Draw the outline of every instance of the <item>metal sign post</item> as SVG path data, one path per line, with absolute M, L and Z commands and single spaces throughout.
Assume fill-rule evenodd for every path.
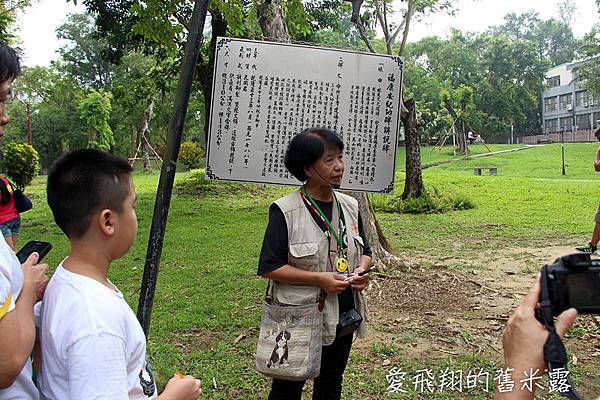
M 148 337 L 151 313 L 165 231 L 172 191 L 176 170 L 176 166 L 189 100 L 196 64 L 198 58 L 207 11 L 208 0 L 196 0 L 188 40 L 186 44 L 175 102 L 173 118 L 169 127 L 169 133 L 164 161 L 162 165 L 159 184 L 157 192 L 151 228 L 138 307 L 137 317 L 146 335 Z

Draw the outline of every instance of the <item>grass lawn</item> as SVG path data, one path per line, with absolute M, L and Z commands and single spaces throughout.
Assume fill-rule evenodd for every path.
M 446 146 L 442 148 L 431 146 L 425 146 L 420 149 L 422 165 L 426 166 L 430 164 L 461 158 L 463 157 L 455 154 L 455 148 L 451 146 Z M 469 146 L 469 154 L 470 156 L 500 151 L 524 147 L 523 145 L 490 144 L 487 147 L 481 144 L 477 144 Z M 405 154 L 404 147 L 399 147 L 397 152 L 396 159 L 397 170 L 405 170 Z
M 201 377 L 203 384 L 203 398 L 220 399 L 266 398 L 269 382 L 254 370 L 254 354 L 265 281 L 256 276 L 257 263 L 267 218 L 269 204 L 292 188 L 205 181 L 193 172 L 178 174 L 170 210 L 155 299 L 148 347 L 159 382 L 164 382 L 177 370 Z M 445 194 L 462 194 L 477 205 L 474 209 L 443 214 L 413 215 L 380 213 L 378 217 L 394 248 L 403 255 L 441 257 L 457 254 L 478 254 L 500 248 L 536 245 L 541 246 L 549 242 L 584 242 L 590 234 L 600 191 L 600 182 L 585 181 L 599 178 L 591 168 L 597 146 L 590 144 L 570 144 L 566 146 L 567 174 L 563 179 L 560 173 L 560 145 L 551 145 L 489 157 L 457 161 L 424 170 L 424 179 L 428 190 L 437 190 Z M 158 174 L 148 175 L 137 173 L 134 178 L 138 199 L 137 213 L 139 221 L 137 240 L 129 254 L 111 266 L 111 279 L 124 293 L 132 308 L 136 310 L 158 178 Z M 34 203 L 34 209 L 24 214 L 20 245 L 32 238 L 53 242 L 54 248 L 46 260 L 54 268 L 68 253 L 68 241 L 55 225 L 45 200 L 45 178 L 39 177 L 27 191 Z M 382 398 L 386 396 L 385 368 L 374 367 L 365 372 L 359 366 L 398 351 L 392 345 L 384 344 L 352 353 L 344 388 L 344 398 Z M 453 158 L 446 148 L 435 154 L 423 147 L 424 163 Z M 499 176 L 473 176 L 473 166 L 497 166 Z M 403 191 L 403 149 L 399 149 L 396 193 Z M 459 357 L 452 360 L 452 365 L 489 365 L 488 359 L 464 359 Z M 493 150 L 506 149 L 503 145 L 494 145 Z M 403 366 L 409 368 L 413 365 L 408 360 Z M 438 395 L 429 398 L 456 398 Z

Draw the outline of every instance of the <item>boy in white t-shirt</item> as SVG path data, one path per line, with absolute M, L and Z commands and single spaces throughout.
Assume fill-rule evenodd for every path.
M 48 265 L 35 265 L 38 259 L 38 254 L 34 252 L 22 266 L 6 241 L 0 238 L 0 400 L 36 400 L 40 397 L 32 379 L 32 365 L 29 357 L 33 350 L 35 338 L 34 305 L 42 296 L 48 280 L 45 274 Z M 20 74 L 20 65 L 18 57 L 14 50 L 4 43 L 0 41 L 0 139 L 3 134 L 3 128 L 10 120 L 7 114 L 5 103 L 10 97 L 12 82 Z
M 127 162 L 113 155 L 96 150 L 88 149 L 69 152 L 53 163 L 48 176 L 47 191 L 48 202 L 58 225 L 71 241 L 71 253 L 58 267 L 46 290 L 42 307 L 41 343 L 42 359 L 40 390 L 43 398 L 55 400 L 80 399 L 175 399 L 180 400 L 197 399 L 200 393 L 200 382 L 190 376 L 172 378 L 158 398 L 151 367 L 146 358 L 146 338 L 138 321 L 121 293 L 107 278 L 111 262 L 124 256 L 129 250 L 136 236 L 137 224 L 135 209 L 136 197 L 130 175 L 132 170 Z

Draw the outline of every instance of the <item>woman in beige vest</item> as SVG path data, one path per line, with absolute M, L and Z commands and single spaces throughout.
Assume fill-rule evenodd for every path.
M 371 262 L 371 252 L 365 237 L 356 199 L 333 190 L 340 187 L 344 172 L 343 143 L 339 136 L 330 130 L 321 128 L 309 128 L 298 134 L 291 140 L 285 155 L 285 166 L 291 174 L 304 184 L 301 188 L 277 200 L 271 207 L 259 263 L 258 274 L 273 281 L 273 300 L 279 304 L 296 305 L 308 304 L 320 295 L 323 309 L 322 354 L 320 375 L 314 380 L 313 399 L 340 399 L 343 375 L 352 343 L 353 332 L 341 331 L 338 325 L 340 314 L 354 310 L 363 317 L 357 331 L 359 337 L 365 337 L 368 318 L 366 300 L 362 292 L 368 286 L 369 274 L 358 276 L 359 272 L 367 270 Z M 269 399 L 300 399 L 304 382 L 274 379 Z

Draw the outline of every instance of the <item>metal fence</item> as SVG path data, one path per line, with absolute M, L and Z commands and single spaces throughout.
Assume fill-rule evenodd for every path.
M 553 133 L 541 135 L 537 135 L 525 136 L 517 138 L 517 143 L 524 144 L 533 144 L 550 143 L 561 142 L 561 133 L 560 132 L 556 133 Z M 574 132 L 572 131 L 564 132 L 564 139 L 563 137 L 565 143 L 578 142 L 595 142 L 596 140 L 594 133 L 594 130 L 579 130 Z

